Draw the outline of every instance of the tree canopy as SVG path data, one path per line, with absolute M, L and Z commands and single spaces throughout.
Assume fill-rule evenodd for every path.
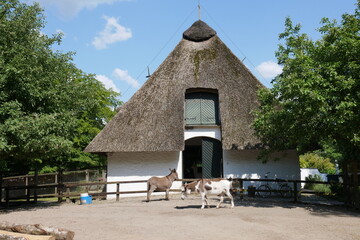
M 330 158 L 323 157 L 315 153 L 307 153 L 305 154 L 300 156 L 300 167 L 303 168 L 314 168 L 318 169 L 321 173 L 334 174 L 336 173 L 336 169 L 334 164 L 332 163 Z
M 17 0 L 5 0 L 0 2 L 0 143 L 0 170 L 27 171 L 37 166 L 44 169 L 50 169 L 58 167 L 79 167 L 95 165 L 102 165 L 104 160 L 97 156 L 92 156 L 82 151 L 91 140 L 104 126 L 107 121 L 115 114 L 115 110 L 121 103 L 117 98 L 119 94 L 111 90 L 107 90 L 92 74 L 87 74 L 76 67 L 72 61 L 73 52 L 65 53 L 53 50 L 52 45 L 61 43 L 61 33 L 49 37 L 40 31 L 45 25 L 43 11 L 37 3 L 30 5 L 21 3 Z
M 272 81 L 273 88 L 261 90 L 259 94 L 260 106 L 256 114 L 256 119 L 253 125 L 258 135 L 271 151 L 277 151 L 287 149 L 296 149 L 301 153 L 320 149 L 327 144 L 333 146 L 342 157 L 342 166 L 343 172 L 351 162 L 352 168 L 357 167 L 360 161 L 360 58 L 360 2 L 358 0 L 354 14 L 343 14 L 341 22 L 325 18 L 321 20 L 322 25 L 318 30 L 322 35 L 319 40 L 311 40 L 307 34 L 301 33 L 300 24 L 294 25 L 289 17 L 285 22 L 285 31 L 279 37 L 283 42 L 276 53 L 279 62 L 283 67 L 283 72 Z

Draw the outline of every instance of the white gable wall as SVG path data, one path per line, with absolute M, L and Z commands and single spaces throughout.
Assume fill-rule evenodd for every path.
M 170 172 L 169 168 L 176 169 L 180 178 L 181 178 L 182 168 L 182 161 L 178 160 L 183 158 L 181 152 L 124 152 L 122 153 L 114 153 L 108 154 L 108 164 L 107 181 L 122 181 L 147 180 L 153 176 L 158 176 L 160 177 L 168 175 Z M 131 184 L 120 184 L 120 191 L 139 191 L 147 189 L 147 183 L 133 183 Z M 109 184 L 107 187 L 107 192 L 116 192 L 116 184 Z M 125 197 L 129 196 L 133 197 L 138 196 L 145 196 L 143 192 L 138 194 L 128 194 L 120 195 L 120 197 Z M 180 182 L 174 182 L 172 188 L 180 188 L 181 184 Z M 117 195 L 108 195 L 107 199 L 115 198 Z M 165 196 L 165 193 L 153 193 L 152 195 L 160 194 Z
M 227 150 L 223 152 L 223 161 L 224 177 L 241 178 L 247 178 L 256 179 L 265 178 L 265 174 L 269 171 L 268 178 L 271 179 L 278 178 L 283 179 L 296 180 L 300 180 L 300 171 L 298 154 L 295 150 L 291 150 L 276 154 L 274 157 L 279 157 L 279 160 L 270 160 L 266 163 L 262 163 L 257 157 L 260 151 L 260 150 Z M 244 181 L 244 186 L 246 189 L 249 185 L 258 186 L 262 183 L 260 182 Z M 270 186 L 275 188 L 277 186 Z
M 184 133 L 184 139 L 185 141 L 192 138 L 199 137 L 208 137 L 216 139 L 220 141 L 221 141 L 221 134 L 220 127 L 218 126 L 208 127 L 198 126 L 200 127 L 195 127 L 192 129 L 186 129 Z

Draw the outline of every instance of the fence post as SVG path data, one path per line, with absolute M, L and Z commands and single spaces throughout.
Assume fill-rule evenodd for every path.
M 59 172 L 57 172 L 54 176 L 54 184 L 58 184 L 58 178 Z M 55 187 L 54 190 L 54 194 L 57 194 L 58 192 L 58 187 Z
M 120 183 L 115 184 L 117 185 L 116 190 L 117 188 L 116 193 L 116 201 L 119 201 L 120 195 Z
M 90 178 L 89 169 L 86 169 L 85 172 L 85 181 L 88 182 L 89 182 Z
M 34 202 L 36 205 L 37 201 L 37 195 L 39 194 L 37 194 L 38 178 L 38 166 L 36 166 L 35 171 L 35 176 L 34 174 L 35 180 L 34 178 L 35 182 L 34 195 Z M 30 187 L 29 190 L 30 192 Z
M 2 202 L 2 200 L 3 192 L 2 194 L 3 190 L 3 172 L 0 171 L 0 206 Z
M 26 186 L 25 191 L 25 195 L 28 196 L 30 196 L 30 189 L 28 188 L 29 184 L 29 177 L 26 173 L 25 178 L 25 188 Z M 27 202 L 29 202 L 29 197 L 27 198 Z
M 294 181 L 293 183 L 294 185 L 294 189 L 293 187 L 294 191 L 294 202 L 297 203 L 298 201 L 298 195 L 297 184 L 298 186 L 297 181 Z
M 26 192 L 26 196 L 27 202 L 30 202 L 30 189 L 29 185 L 26 185 L 26 189 L 25 187 Z
M 239 180 L 240 194 L 240 199 L 243 199 L 244 197 L 244 193 L 243 180 L 241 179 Z
M 10 195 L 9 192 L 9 187 L 6 187 L 5 190 L 6 197 L 5 195 L 6 200 L 5 198 L 6 203 L 6 207 L 9 208 L 9 202 L 10 198 L 9 200 Z
M 58 203 L 61 203 L 62 202 L 63 190 L 64 185 L 63 184 L 63 171 L 61 168 L 60 170 L 56 176 L 57 176 L 57 182 L 56 182 L 58 185 L 56 194 L 57 193 L 58 195 Z
M 67 189 L 66 192 L 66 202 L 69 203 L 70 203 L 70 187 L 65 188 Z

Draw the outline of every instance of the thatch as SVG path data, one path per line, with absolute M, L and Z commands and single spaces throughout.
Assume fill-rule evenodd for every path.
M 93 140 L 84 151 L 97 153 L 118 152 L 167 151 L 184 151 L 184 132 L 185 128 L 184 117 L 184 111 L 185 91 L 190 88 L 218 89 L 223 149 L 236 149 L 255 148 L 259 142 L 250 126 L 253 120 L 251 113 L 258 105 L 256 91 L 263 86 L 244 65 L 225 45 L 215 34 L 211 39 L 200 42 L 183 39 L 147 81 L 134 95 L 131 99 L 122 106 L 117 114 Z
M 183 38 L 187 40 L 198 42 L 199 42 L 207 40 L 216 35 L 216 31 L 211 28 L 204 22 L 200 20 L 198 20 L 188 29 L 183 33 Z

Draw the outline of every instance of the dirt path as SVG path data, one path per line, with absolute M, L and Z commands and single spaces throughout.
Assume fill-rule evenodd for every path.
M 211 199 L 212 208 L 200 210 L 201 200 L 196 195 L 186 200 L 182 201 L 179 196 L 172 196 L 170 201 L 160 200 L 160 196 L 155 196 L 153 201 L 148 203 L 144 202 L 144 198 L 129 198 L 123 199 L 119 202 L 111 201 L 95 201 L 90 205 L 66 204 L 10 210 L 0 212 L 0 221 L 22 224 L 34 224 L 39 223 L 50 226 L 66 228 L 75 232 L 75 240 L 105 240 L 116 239 L 139 240 L 188 239 L 200 240 L 237 239 L 274 239 L 278 240 L 285 239 L 306 239 L 327 240 L 331 239 L 360 240 L 360 214 L 347 211 L 343 207 L 320 206 L 309 204 L 293 204 L 287 202 L 253 199 L 238 200 L 234 209 L 229 209 L 229 203 L 225 202 L 221 209 L 215 209 L 216 199 Z

